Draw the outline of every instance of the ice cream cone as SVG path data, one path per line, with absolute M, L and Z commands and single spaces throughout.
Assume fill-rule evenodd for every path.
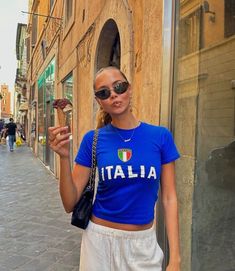
M 62 109 L 58 108 L 57 107 L 57 111 L 58 121 L 60 126 L 63 127 L 66 125 L 66 116 Z
M 68 113 L 72 111 L 72 105 L 71 104 L 67 104 L 64 108 L 63 111 L 64 113 Z

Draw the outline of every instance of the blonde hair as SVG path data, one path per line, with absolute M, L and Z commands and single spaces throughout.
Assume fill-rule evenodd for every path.
M 112 119 L 111 115 L 103 110 L 103 108 L 99 108 L 97 112 L 96 121 L 97 125 L 96 123 L 96 127 L 97 129 L 103 127 L 108 124 L 111 123 Z
M 111 123 L 112 119 L 111 115 L 103 110 L 104 109 L 100 107 L 97 112 L 96 116 L 96 120 L 97 124 L 96 123 L 96 128 L 100 128 L 110 123 Z M 119 72 L 126 81 L 128 82 L 128 81 L 124 73 L 118 68 L 114 66 L 109 66 L 102 68 L 96 73 L 94 78 L 93 85 L 94 91 L 95 89 L 95 82 L 98 75 L 104 71 L 109 69 L 113 69 L 119 71 Z

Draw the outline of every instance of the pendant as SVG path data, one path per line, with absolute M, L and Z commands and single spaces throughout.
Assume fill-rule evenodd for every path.
M 124 142 L 128 142 L 132 139 L 130 137 L 129 139 L 125 139 Z

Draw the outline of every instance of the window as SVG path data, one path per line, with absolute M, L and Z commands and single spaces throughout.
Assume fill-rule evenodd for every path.
M 63 87 L 63 96 L 70 100 L 72 103 L 73 101 L 73 78 L 72 74 L 69 74 L 63 82 L 62 81 Z
M 47 52 L 46 49 L 47 49 L 46 40 L 44 39 L 42 39 L 41 44 L 41 52 L 43 60 L 45 60 Z
M 64 97 L 68 99 L 73 103 L 73 76 L 71 72 L 62 82 L 63 96 Z M 73 133 L 73 125 L 72 112 L 68 112 L 66 116 L 66 125 L 68 125 L 69 126 L 72 133 Z M 73 151 L 73 140 L 71 135 L 70 140 L 70 160 L 72 166 L 74 160 Z
M 176 34 L 175 45 L 178 51 L 174 54 L 173 79 L 172 109 L 173 131 L 176 144 L 181 154 L 181 158 L 176 162 L 176 181 L 180 207 L 179 209 L 182 255 L 184 255 L 181 264 L 182 270 L 234 270 L 235 263 L 231 250 L 233 243 L 234 216 L 235 210 L 234 200 L 235 186 L 235 137 L 234 132 L 235 124 L 234 120 L 235 108 L 235 93 L 231 83 L 234 79 L 235 41 L 235 1 L 226 0 L 206 1 L 185 0 L 179 1 L 179 17 L 176 16 Z M 204 6 L 211 4 L 209 11 L 216 13 L 214 23 L 207 14 L 204 19 L 191 12 L 192 7 L 204 2 Z M 205 41 L 202 51 L 200 50 L 202 34 Z M 231 37 L 224 42 L 224 37 Z M 178 17 L 180 21 L 178 26 Z
M 182 56 L 190 54 L 197 51 L 202 48 L 202 34 L 200 30 L 202 21 L 202 14 L 201 9 L 198 9 L 186 17 L 185 17 L 180 20 L 179 27 L 179 56 L 182 57 Z
M 31 88 L 31 102 L 34 101 L 35 97 L 35 83 Z
M 49 148 L 48 143 L 48 127 L 54 126 L 54 110 L 52 106 L 52 102 L 54 98 L 54 92 L 55 70 L 55 59 L 52 59 L 50 63 L 39 77 L 38 82 L 38 156 L 45 164 L 49 166 L 50 170 L 54 172 L 54 155 L 53 151 Z M 34 91 L 35 91 L 34 85 L 33 87 Z
M 37 31 L 38 21 L 38 17 L 37 15 L 33 15 L 32 20 L 32 40 L 31 45 L 33 48 L 36 44 L 37 40 Z
M 66 0 L 65 3 L 65 25 L 67 25 L 71 18 L 73 13 L 73 0 Z
M 51 12 L 54 2 L 54 0 L 50 0 L 50 10 Z
M 224 34 L 225 38 L 229 37 L 235 34 L 235 0 L 225 0 L 225 11 L 224 17 L 225 15 L 224 26 Z

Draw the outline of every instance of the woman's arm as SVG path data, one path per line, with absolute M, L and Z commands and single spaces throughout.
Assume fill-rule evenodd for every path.
M 178 207 L 176 191 L 175 180 L 175 166 L 174 162 L 162 165 L 161 183 L 162 199 L 164 210 L 166 226 L 167 234 L 169 243 L 170 255 L 169 264 L 166 270 L 169 271 L 180 271 L 180 259 L 179 236 L 178 213 Z
M 73 172 L 71 172 L 70 157 L 69 139 L 70 133 L 68 133 L 68 127 L 49 127 L 48 131 L 49 137 L 49 144 L 51 149 L 57 153 L 60 157 L 60 174 L 59 181 L 60 193 L 63 205 L 66 212 L 72 212 L 75 205 L 79 199 L 85 187 L 89 180 L 90 168 L 86 167 L 76 164 L 74 167 Z
M 71 174 L 70 165 L 70 158 L 60 158 L 60 194 L 65 211 L 68 213 L 72 212 L 75 205 L 78 201 L 85 187 L 88 182 L 91 169 L 87 167 L 77 164 L 74 165 L 73 171 Z

